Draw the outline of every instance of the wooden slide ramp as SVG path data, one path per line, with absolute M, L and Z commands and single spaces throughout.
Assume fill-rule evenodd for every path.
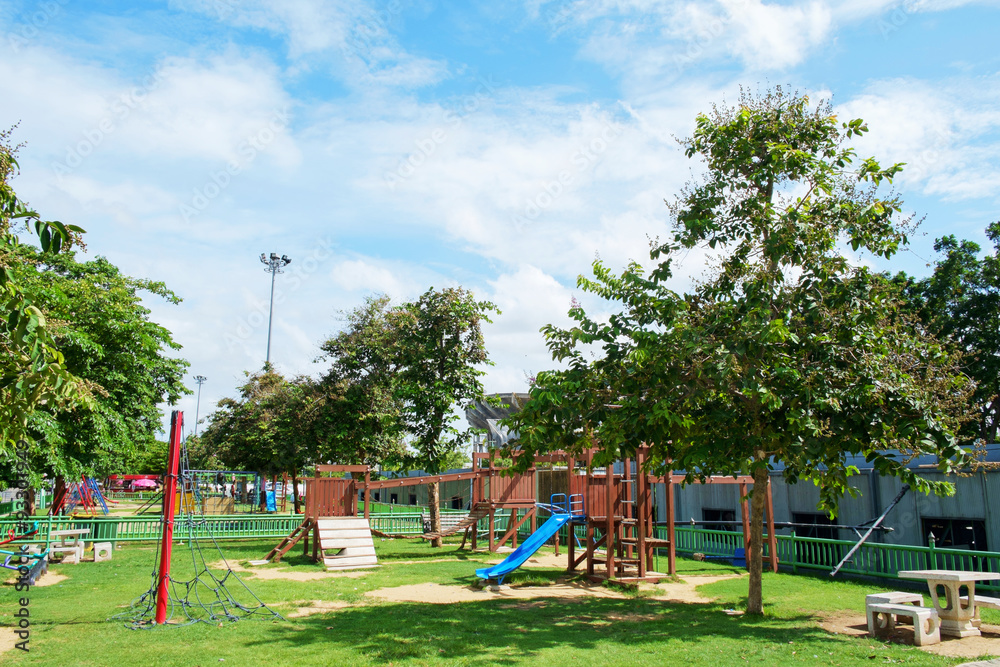
M 315 520 L 318 533 L 320 555 L 328 571 L 338 571 L 374 567 L 378 566 L 372 534 L 368 520 L 357 517 L 328 517 Z

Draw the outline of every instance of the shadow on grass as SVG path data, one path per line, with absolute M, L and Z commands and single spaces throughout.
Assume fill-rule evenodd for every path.
M 577 651 L 616 646 L 640 651 L 661 650 L 667 642 L 682 642 L 687 649 L 730 644 L 738 651 L 750 640 L 759 645 L 787 645 L 791 642 L 842 647 L 844 642 L 822 631 L 808 614 L 779 620 L 727 616 L 719 605 L 671 604 L 660 601 L 589 598 L 562 599 L 538 598 L 443 604 L 406 603 L 362 606 L 337 611 L 333 614 L 304 618 L 291 625 L 276 627 L 260 645 L 292 647 L 315 643 L 358 653 L 372 660 L 428 659 L 463 660 L 470 663 L 507 663 L 534 657 L 549 649 L 571 646 Z

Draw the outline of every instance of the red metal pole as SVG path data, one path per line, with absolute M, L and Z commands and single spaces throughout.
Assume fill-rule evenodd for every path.
M 155 623 L 162 624 L 166 622 L 169 579 L 175 511 L 175 501 L 180 448 L 183 419 L 183 412 L 174 410 L 171 416 L 171 430 L 167 466 L 163 494 L 163 525 L 161 549 L 160 553 Z

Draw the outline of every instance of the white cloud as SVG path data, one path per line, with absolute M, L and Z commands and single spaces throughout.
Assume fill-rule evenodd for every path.
M 656 82 L 680 77 L 696 65 L 735 59 L 750 71 L 783 71 L 801 64 L 817 49 L 830 42 L 840 28 L 864 21 L 885 22 L 886 30 L 893 31 L 917 14 L 936 12 L 974 4 L 999 5 L 995 0 L 814 0 L 792 3 L 757 0 L 714 0 L 710 2 L 685 0 L 577 0 L 573 2 L 526 0 L 525 9 L 529 17 L 546 23 L 555 35 L 572 30 L 582 41 L 581 53 L 587 58 L 602 64 L 625 80 L 629 90 L 637 92 L 655 86 Z
M 871 133 L 857 142 L 859 154 L 877 156 L 883 163 L 902 162 L 908 163 L 898 180 L 901 188 L 920 188 L 924 193 L 954 199 L 996 196 L 1000 182 L 1000 106 L 1000 78 L 995 76 L 968 80 L 956 80 L 944 85 L 913 79 L 900 79 L 872 82 L 865 93 L 836 107 L 843 120 L 859 117 L 867 121 Z
M 377 6 L 367 2 L 312 0 L 284 3 L 276 3 L 265 0 L 174 0 L 171 4 L 182 9 L 199 12 L 236 26 L 254 28 L 285 36 L 288 41 L 289 56 L 297 61 L 332 57 L 331 67 L 347 81 L 361 88 L 372 85 L 407 88 L 419 87 L 438 82 L 449 74 L 446 62 L 412 55 L 400 46 L 391 29 L 400 22 L 404 4 L 396 1 Z

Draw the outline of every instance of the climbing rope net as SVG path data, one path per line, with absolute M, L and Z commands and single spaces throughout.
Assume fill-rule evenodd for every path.
M 204 516 L 196 515 L 193 503 L 182 502 L 181 513 L 175 520 L 175 534 L 184 535 L 190 552 L 190 570 L 175 563 L 167 580 L 168 600 L 166 624 L 158 625 L 154 623 L 160 567 L 159 548 L 154 561 L 149 589 L 130 603 L 129 608 L 108 620 L 123 622 L 130 629 L 147 629 L 168 626 L 182 626 L 200 622 L 218 624 L 224 621 L 233 622 L 253 616 L 282 619 L 281 615 L 269 608 L 246 584 L 229 565 Z M 178 479 L 181 489 L 189 489 L 194 481 L 187 476 L 187 447 L 182 450 L 182 468 Z M 200 544 L 207 538 L 211 543 L 210 554 L 217 555 L 219 562 L 210 565 Z

